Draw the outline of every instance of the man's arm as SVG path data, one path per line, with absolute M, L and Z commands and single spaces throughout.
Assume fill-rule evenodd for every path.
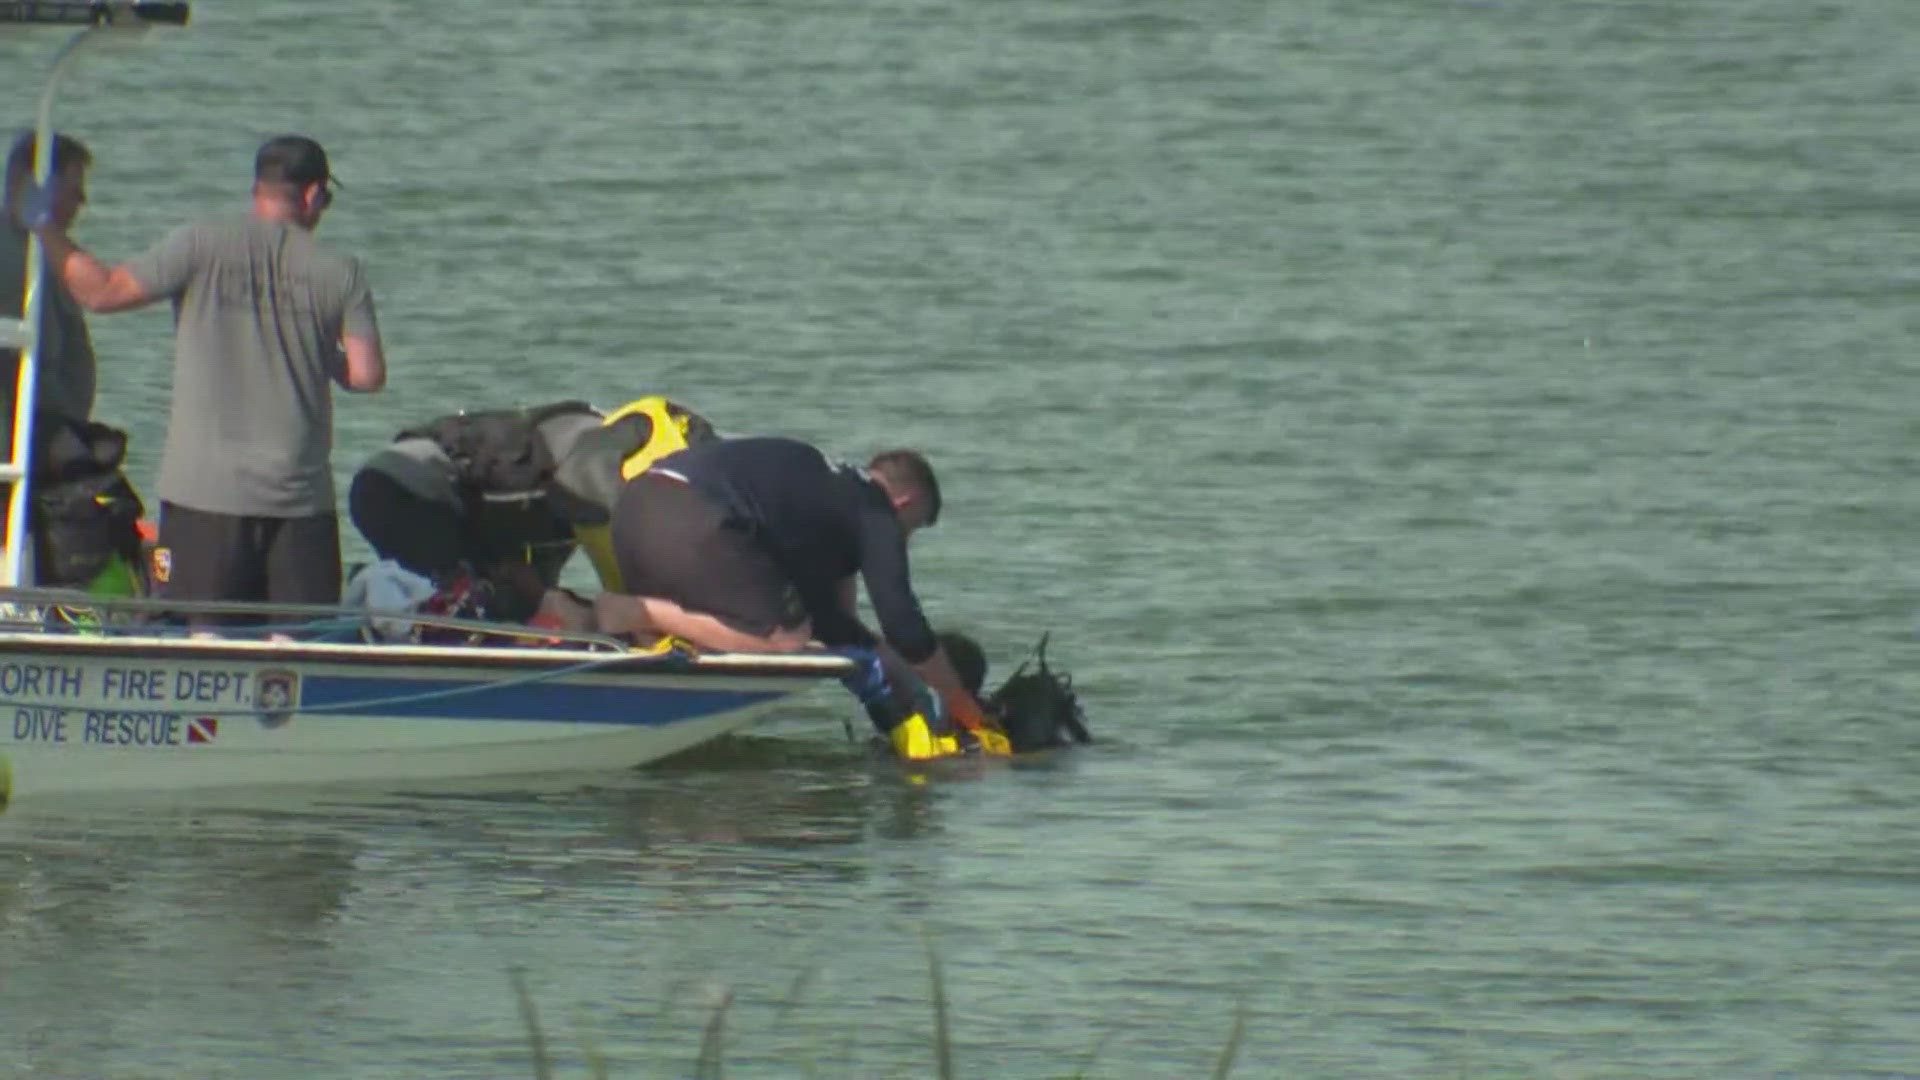
M 356 392 L 373 392 L 381 390 L 386 382 L 387 370 L 382 343 L 376 331 L 370 338 L 348 334 L 343 337 L 344 365 L 336 380 L 344 389 Z
M 850 577 L 827 584 L 801 585 L 799 589 L 802 603 L 806 609 L 814 639 L 828 646 L 852 646 L 868 648 L 884 644 L 864 624 L 858 615 L 855 578 Z
M 944 648 L 937 645 L 933 653 L 921 661 L 910 665 L 917 674 L 939 693 L 949 712 L 963 726 L 968 728 L 997 727 L 987 716 L 984 709 L 962 681 L 946 655 Z
M 341 336 L 343 362 L 334 374 L 335 381 L 346 390 L 356 392 L 374 392 L 383 388 L 387 378 L 387 366 L 370 287 L 357 260 L 352 263 L 347 288 Z
M 940 695 L 950 715 L 967 728 L 994 727 L 981 705 L 960 679 L 927 622 L 911 586 L 904 538 L 889 511 L 873 511 L 862 517 L 863 576 L 887 643 L 907 665 Z
M 71 241 L 62 230 L 50 225 L 36 231 L 47 253 L 48 262 L 69 293 L 82 308 L 92 313 L 111 313 L 140 307 L 156 299 L 124 265 L 109 267 Z
M 878 642 L 878 648 L 891 664 L 898 664 L 909 668 L 939 694 L 950 712 L 956 714 L 967 727 L 977 727 L 986 723 L 984 711 L 959 677 L 936 638 L 934 652 L 916 663 L 908 661 L 890 644 L 884 641 Z M 850 575 L 837 585 L 839 609 L 850 620 L 858 624 L 857 599 L 857 579 Z

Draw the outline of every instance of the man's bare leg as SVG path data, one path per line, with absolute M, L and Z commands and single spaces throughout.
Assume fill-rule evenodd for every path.
M 663 598 L 604 593 L 594 598 L 596 625 L 601 633 L 636 635 L 663 634 L 680 638 L 704 649 L 729 652 L 796 652 L 805 648 L 811 638 L 810 623 L 793 628 L 780 628 L 767 635 L 755 635 L 738 629 L 713 616 L 689 610 Z
M 530 620 L 530 624 L 578 632 L 590 632 L 596 629 L 594 610 L 591 603 L 580 599 L 568 590 L 555 588 L 544 592 L 538 608 Z

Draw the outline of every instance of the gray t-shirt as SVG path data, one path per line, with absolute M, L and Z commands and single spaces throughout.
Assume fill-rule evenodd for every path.
M 172 297 L 176 324 L 176 354 L 170 415 L 158 485 L 160 499 L 188 508 L 231 515 L 297 517 L 337 513 L 330 464 L 333 380 L 344 371 L 341 336 L 372 338 L 378 333 L 370 290 L 357 259 L 322 248 L 308 231 L 287 223 L 237 216 L 184 225 L 126 266 L 152 297 Z
M 49 272 L 42 275 L 43 298 L 35 398 L 37 407 L 75 419 L 89 420 L 95 397 L 96 383 L 96 361 L 84 313 L 57 278 Z M 10 215 L 0 212 L 0 318 L 19 319 L 24 313 L 27 233 L 17 228 Z M 0 431 L 10 431 L 16 383 L 18 351 L 0 348 Z

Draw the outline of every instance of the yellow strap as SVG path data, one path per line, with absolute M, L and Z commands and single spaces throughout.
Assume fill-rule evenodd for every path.
M 604 590 L 617 593 L 624 592 L 623 581 L 612 548 L 610 527 L 606 525 L 580 525 L 575 527 L 575 537 L 580 547 L 586 554 Z
M 671 635 L 661 635 L 650 643 L 644 644 L 637 643 L 629 647 L 630 652 L 643 655 L 664 655 L 677 650 L 689 653 L 698 653 L 697 647 L 691 643 Z
M 602 423 L 608 426 L 631 415 L 644 415 L 650 422 L 650 432 L 647 442 L 623 460 L 621 466 L 622 478 L 629 480 L 638 475 L 660 458 L 688 446 L 687 432 L 688 422 L 687 415 L 662 396 L 655 395 L 637 399 L 609 413 Z
M 1013 751 L 1008 737 L 997 729 L 983 728 L 970 729 L 972 734 L 978 739 L 983 753 L 994 756 L 1012 756 Z
M 653 395 L 631 401 L 607 414 L 603 420 L 603 426 L 612 425 L 630 416 L 638 415 L 647 417 L 649 434 L 645 442 L 621 460 L 619 467 L 622 480 L 631 480 L 660 458 L 688 446 L 688 414 L 663 396 Z M 575 538 L 592 565 L 603 589 L 613 592 L 624 592 L 623 580 L 611 544 L 610 525 L 580 525 L 575 528 Z

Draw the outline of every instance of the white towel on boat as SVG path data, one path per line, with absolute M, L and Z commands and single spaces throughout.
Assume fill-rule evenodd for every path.
M 433 581 L 407 570 L 394 560 L 386 559 L 359 569 L 346 584 L 343 603 L 349 607 L 364 608 L 371 611 L 404 614 L 418 611 L 421 605 L 436 593 Z M 411 619 L 371 618 L 369 623 L 375 638 L 388 641 L 406 641 L 415 639 L 417 626 Z

